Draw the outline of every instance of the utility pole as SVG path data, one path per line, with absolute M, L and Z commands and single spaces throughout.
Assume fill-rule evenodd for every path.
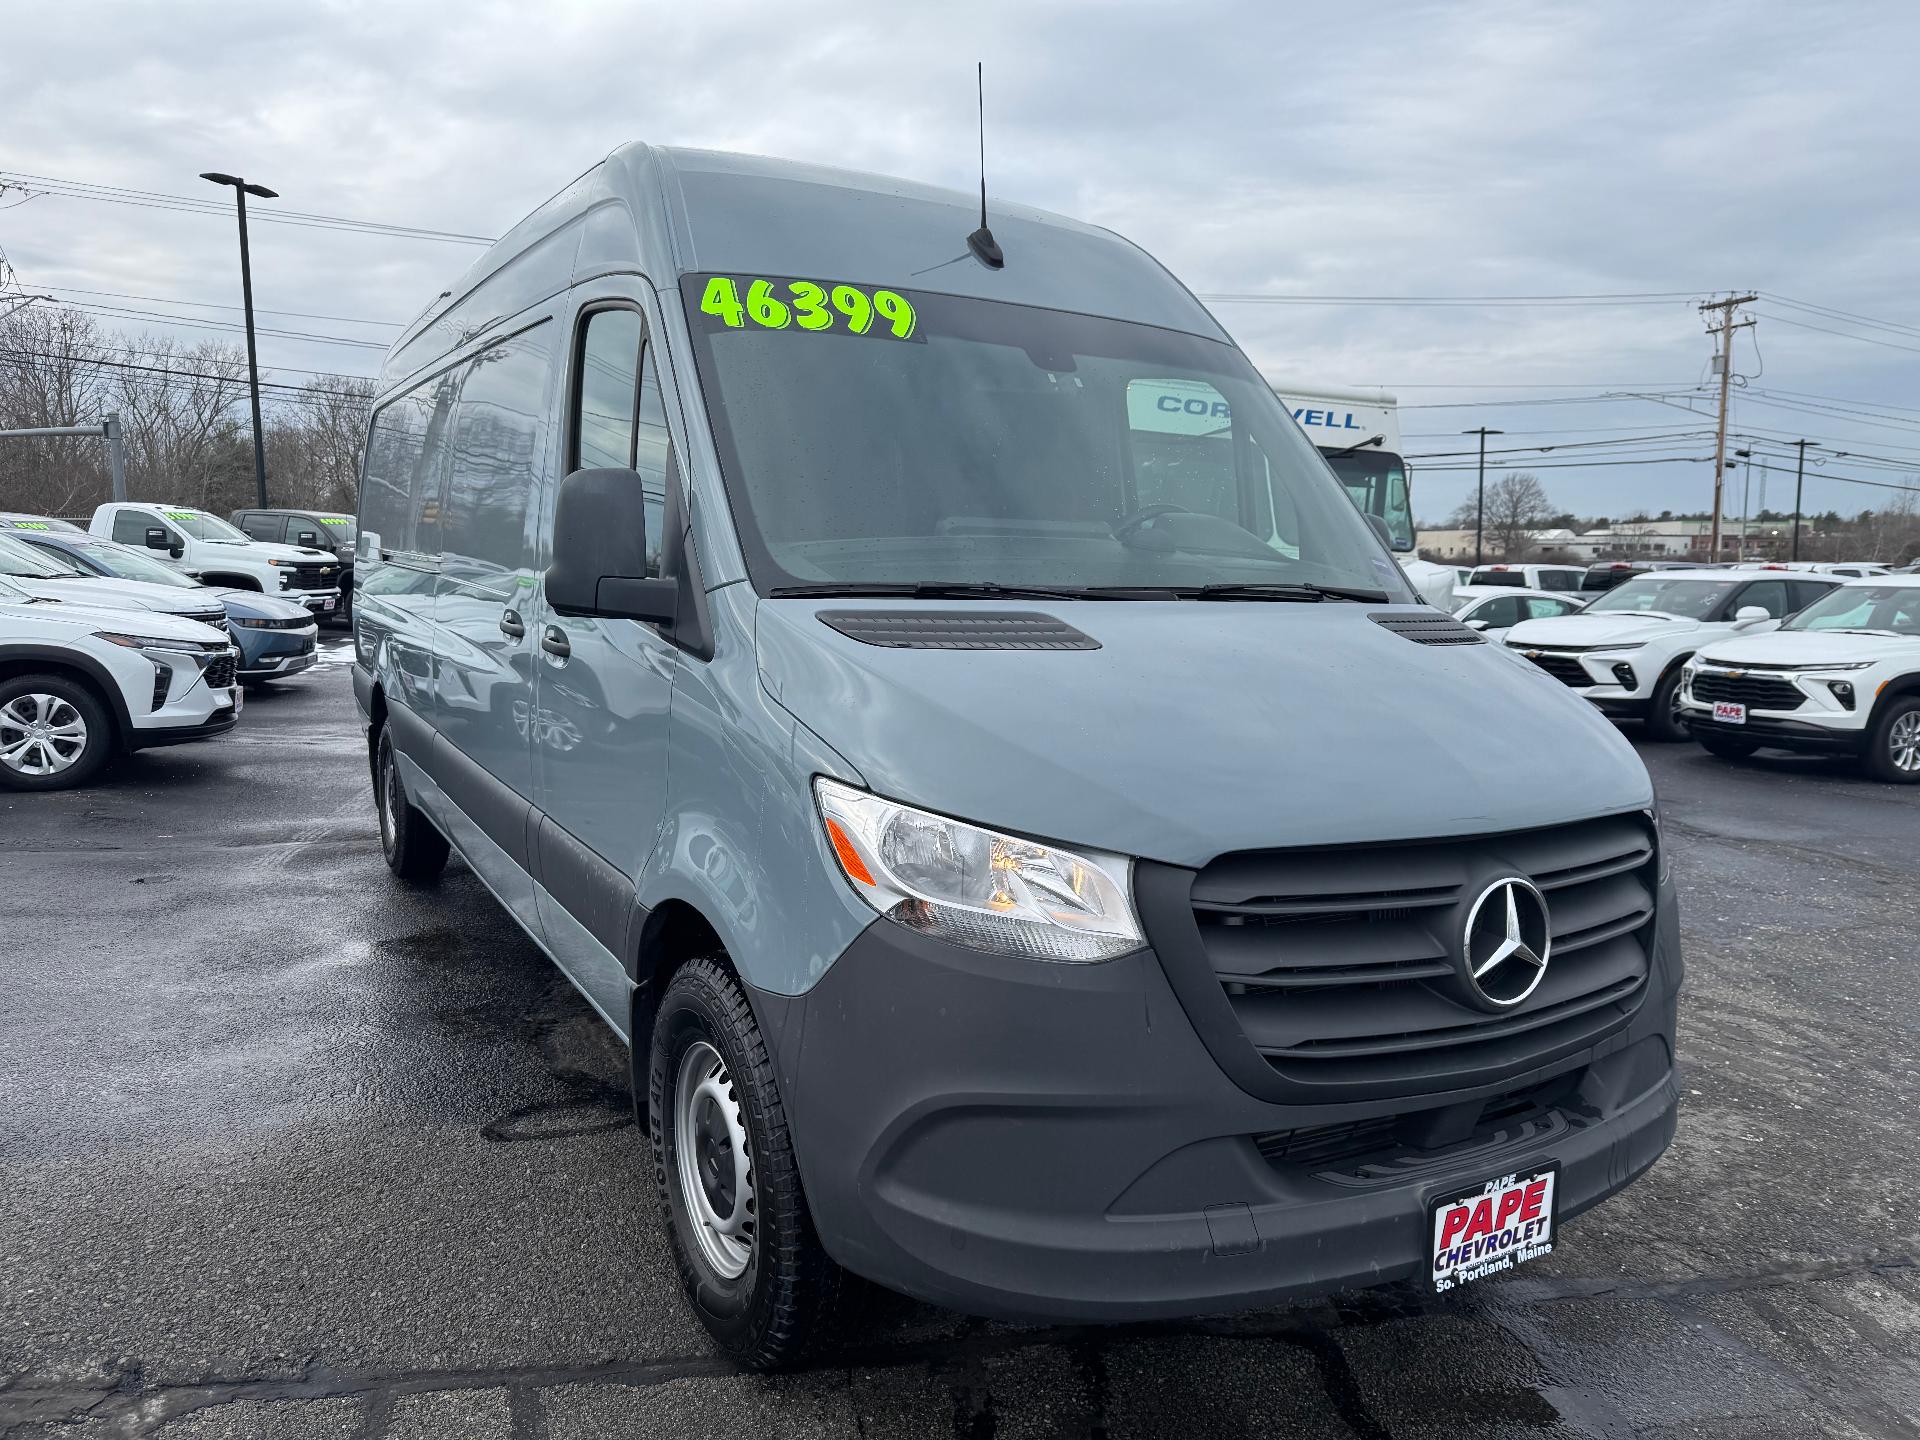
M 1726 443 L 1731 375 L 1731 342 L 1734 329 L 1752 326 L 1755 322 L 1750 319 L 1735 323 L 1734 314 L 1738 306 L 1754 302 L 1758 295 L 1750 293 L 1731 297 L 1723 301 L 1704 302 L 1699 308 L 1703 314 L 1712 311 L 1720 311 L 1720 319 L 1707 327 L 1717 336 L 1720 383 L 1714 478 L 1714 495 L 1708 563 L 1717 563 L 1720 558 Z
M 1790 559 L 1797 562 L 1799 558 L 1803 481 L 1806 448 L 1811 442 L 1803 438 L 1793 442 L 1798 448 L 1794 513 Z
M 213 183 L 234 188 L 237 206 L 242 286 L 254 446 L 254 466 L 256 482 L 256 504 L 263 509 L 268 508 L 263 430 L 258 375 L 246 203 L 249 194 L 266 199 L 278 198 L 278 193 L 264 186 L 247 182 L 243 178 L 218 172 L 204 172 L 200 177 Z
M 1482 426 L 1461 432 L 1465 434 L 1477 434 L 1479 438 L 1479 473 L 1477 494 L 1474 565 L 1479 568 L 1483 561 L 1486 438 L 1490 435 L 1501 435 L 1503 431 Z

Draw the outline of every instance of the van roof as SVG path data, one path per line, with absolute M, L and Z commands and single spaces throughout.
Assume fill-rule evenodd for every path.
M 1006 257 L 1004 269 L 991 269 L 970 254 L 965 238 L 980 224 L 978 195 L 890 177 L 767 157 L 633 143 L 620 148 L 514 226 L 403 331 L 387 359 L 382 381 L 397 381 L 494 323 L 595 274 L 639 271 L 664 291 L 690 271 L 835 280 L 992 299 L 1158 325 L 1225 341 L 1229 338 L 1209 311 L 1157 261 L 1120 235 L 1064 216 L 988 196 L 988 222 Z

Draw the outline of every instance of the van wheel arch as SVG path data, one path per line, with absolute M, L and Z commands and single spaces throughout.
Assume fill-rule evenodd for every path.
M 683 900 L 667 900 L 651 909 L 643 925 L 637 951 L 636 984 L 629 1007 L 630 1087 L 636 1123 L 643 1135 L 647 1134 L 649 1073 L 652 1026 L 659 999 L 677 971 L 694 958 L 709 958 L 731 970 L 733 966 L 717 930 L 697 907 Z

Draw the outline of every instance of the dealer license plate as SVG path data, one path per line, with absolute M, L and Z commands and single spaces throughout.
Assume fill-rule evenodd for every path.
M 1713 703 L 1713 719 L 1718 722 L 1744 725 L 1747 721 L 1747 709 L 1746 704 L 1722 701 Z
M 231 690 L 231 704 L 236 718 L 240 715 L 244 706 L 244 692 L 242 687 L 236 684 Z
M 1517 1265 L 1552 1253 L 1556 1225 L 1558 1164 L 1492 1179 L 1480 1188 L 1437 1201 L 1430 1211 L 1430 1280 L 1435 1290 L 1445 1292 L 1465 1283 L 1512 1271 Z
M 332 611 L 335 607 L 336 601 L 332 598 L 323 598 L 320 605 L 321 611 Z

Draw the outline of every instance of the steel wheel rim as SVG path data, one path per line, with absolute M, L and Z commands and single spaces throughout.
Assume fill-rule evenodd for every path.
M 17 695 L 0 707 L 0 764 L 19 774 L 32 777 L 45 777 L 65 772 L 85 754 L 89 738 L 86 723 L 78 708 L 62 696 L 40 693 Z
M 1920 711 L 1911 711 L 1896 718 L 1890 729 L 1889 746 L 1892 764 L 1904 773 L 1920 772 Z
M 718 1050 L 705 1041 L 694 1041 L 682 1055 L 675 1092 L 674 1162 L 683 1201 L 698 1250 L 705 1264 L 720 1278 L 734 1280 L 745 1272 L 752 1257 L 757 1221 L 749 1144 L 744 1114 L 735 1085 Z
M 394 845 L 394 823 L 393 818 L 394 792 L 397 787 L 396 768 L 389 757 L 383 768 L 382 781 L 377 798 L 377 807 L 383 852 L 391 855 Z

